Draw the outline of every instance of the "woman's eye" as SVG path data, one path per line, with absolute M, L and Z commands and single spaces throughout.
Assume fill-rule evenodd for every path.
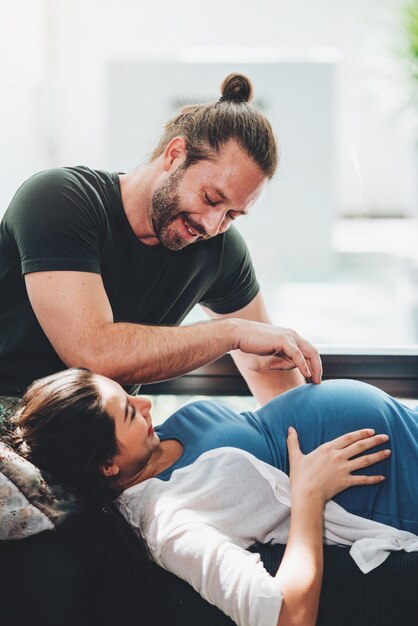
M 131 422 L 134 419 L 137 413 L 136 409 L 133 407 L 132 407 Z

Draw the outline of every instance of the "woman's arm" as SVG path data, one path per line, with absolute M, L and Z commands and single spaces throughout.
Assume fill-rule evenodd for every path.
M 283 599 L 277 626 L 312 626 L 316 623 L 323 572 L 323 511 L 326 502 L 344 489 L 354 485 L 366 485 L 375 484 L 384 480 L 384 476 L 352 476 L 352 472 L 387 458 L 391 451 L 382 451 L 350 460 L 354 456 L 387 440 L 387 435 L 372 436 L 374 431 L 362 430 L 347 434 L 321 446 L 306 456 L 300 451 L 296 430 L 289 428 L 288 444 L 292 493 L 291 520 L 287 547 L 276 576 L 279 582 Z
M 277 471 L 247 453 L 233 448 L 213 450 L 204 454 L 192 465 L 173 473 L 170 482 L 147 480 L 148 486 L 139 492 L 128 490 L 122 498 L 124 515 L 146 540 L 151 554 L 156 562 L 192 585 L 203 597 L 226 613 L 240 626 L 311 625 L 315 623 L 322 578 L 322 518 L 324 505 L 334 494 L 351 485 L 379 482 L 381 478 L 352 476 L 352 471 L 384 459 L 384 452 L 366 455 L 350 462 L 351 457 L 382 442 L 381 436 L 370 437 L 370 431 L 360 431 L 342 437 L 318 448 L 305 457 L 300 450 L 296 433 L 291 433 L 288 439 L 291 472 L 293 508 L 287 549 L 276 577 L 269 576 L 258 556 L 243 549 L 257 541 L 268 542 L 274 539 L 283 542 L 287 539 L 286 527 L 289 514 L 289 504 L 277 497 Z
M 323 555 L 322 532 L 324 503 L 319 496 L 305 497 L 302 491 L 292 496 L 291 522 L 287 547 L 276 576 L 283 597 L 278 626 L 294 626 L 298 625 L 309 626 L 316 623 L 323 572 Z

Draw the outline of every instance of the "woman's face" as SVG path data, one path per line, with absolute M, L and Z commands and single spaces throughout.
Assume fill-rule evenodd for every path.
M 108 463 L 108 473 L 106 467 L 102 470 L 105 475 L 116 475 L 123 481 L 137 475 L 147 464 L 160 442 L 158 435 L 154 431 L 150 412 L 151 402 L 144 397 L 128 395 L 118 383 L 100 375 L 96 375 L 97 386 L 105 409 L 114 420 L 116 437 L 118 441 L 119 451 Z

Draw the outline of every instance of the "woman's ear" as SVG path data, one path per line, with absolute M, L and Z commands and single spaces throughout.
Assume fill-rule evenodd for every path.
M 110 477 L 119 475 L 120 469 L 112 460 L 108 460 L 103 464 L 99 465 L 99 469 L 102 474 L 106 477 Z

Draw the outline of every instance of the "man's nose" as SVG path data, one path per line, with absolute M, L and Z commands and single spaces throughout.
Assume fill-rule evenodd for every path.
M 211 237 L 215 236 L 218 232 L 224 220 L 225 216 L 225 209 L 220 207 L 219 209 L 213 208 L 206 214 L 202 217 L 202 224 L 207 234 Z

